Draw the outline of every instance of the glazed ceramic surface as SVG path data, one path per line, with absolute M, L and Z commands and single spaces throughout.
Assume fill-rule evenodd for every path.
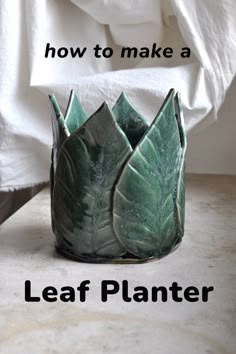
M 89 119 L 72 90 L 64 118 L 53 94 L 49 96 L 52 106 L 53 141 L 51 175 L 51 197 L 52 227 L 56 237 L 58 250 L 68 256 L 81 261 L 96 262 L 138 262 L 162 257 L 172 251 L 180 242 L 184 234 L 185 174 L 185 163 L 186 139 L 179 95 L 172 88 L 150 127 L 146 121 L 135 109 L 123 92 L 111 111 L 105 102 Z

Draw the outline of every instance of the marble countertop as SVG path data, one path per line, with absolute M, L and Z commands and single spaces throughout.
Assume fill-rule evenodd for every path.
M 178 354 L 186 353 L 227 354 L 236 353 L 236 177 L 192 175 L 187 178 L 186 226 L 184 239 L 180 247 L 170 255 L 158 261 L 143 264 L 127 265 L 102 265 L 78 263 L 64 258 L 54 251 L 54 236 L 51 230 L 50 219 L 50 201 L 48 188 L 42 191 L 1 226 L 0 239 L 0 326 L 0 353 L 14 354 L 63 353 L 143 353 Z M 109 297 L 107 302 L 101 302 L 101 284 L 102 280 L 115 280 L 121 286 L 123 280 L 128 280 L 130 298 L 136 286 L 143 286 L 147 288 L 162 286 L 168 288 L 176 281 L 183 289 L 192 285 L 200 290 L 205 286 L 214 286 L 214 291 L 210 292 L 207 302 L 203 302 L 201 296 L 197 302 L 174 302 L 168 292 L 168 301 L 164 302 L 159 297 L 157 302 L 137 302 L 133 300 L 127 303 L 123 300 L 121 291 Z M 78 287 L 83 280 L 90 280 L 89 291 L 85 302 L 81 302 L 78 294 L 74 302 L 45 302 L 42 297 L 43 288 L 53 285 L 59 292 L 62 286 Z M 31 294 L 42 298 L 40 302 L 25 302 L 25 280 L 31 280 Z

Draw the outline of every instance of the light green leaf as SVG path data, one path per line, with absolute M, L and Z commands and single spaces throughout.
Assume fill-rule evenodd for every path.
M 168 253 L 175 245 L 179 238 L 176 223 L 176 207 L 175 203 L 178 172 L 180 158 L 182 151 L 174 101 L 174 90 L 171 90 L 156 118 L 144 136 L 138 144 L 125 166 L 115 188 L 114 196 L 113 223 L 116 234 L 118 238 L 131 253 L 141 258 L 150 257 L 160 257 Z
M 55 184 L 53 193 L 54 207 L 54 224 L 56 231 L 58 248 L 65 252 L 72 253 L 84 259 L 88 257 L 91 259 L 98 257 L 121 257 L 125 252 L 124 248 L 117 239 L 113 228 L 112 219 L 112 195 L 115 182 L 125 162 L 131 153 L 132 149 L 125 135 L 116 122 L 108 106 L 104 103 L 98 111 L 92 116 L 66 140 L 61 149 L 57 166 L 55 177 Z
M 148 125 L 144 117 L 140 114 L 137 111 L 133 106 L 124 93 L 122 93 L 116 103 L 112 109 L 117 121 L 121 128 L 124 132 L 133 148 L 135 147 L 146 131 L 148 127 Z

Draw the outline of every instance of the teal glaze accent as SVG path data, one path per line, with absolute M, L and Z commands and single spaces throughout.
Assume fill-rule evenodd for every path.
M 53 109 L 52 121 L 53 125 L 53 137 L 52 164 L 50 177 L 51 185 L 51 201 L 52 227 L 56 237 L 58 250 L 65 255 L 77 260 L 87 262 L 135 263 L 162 257 L 172 251 L 180 242 L 184 234 L 185 168 L 186 137 L 181 105 L 179 96 L 172 88 L 150 127 L 122 92 L 112 111 L 105 102 L 89 119 L 72 90 L 64 119 L 53 94 L 49 96 Z

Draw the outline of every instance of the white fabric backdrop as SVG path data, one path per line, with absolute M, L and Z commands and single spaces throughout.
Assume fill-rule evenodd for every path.
M 7 190 L 36 184 L 48 180 L 52 138 L 51 133 L 50 111 L 47 95 L 51 92 L 55 93 L 61 106 L 65 109 L 70 89 L 74 88 L 89 115 L 106 99 L 110 105 L 114 104 L 122 90 L 151 123 L 163 99 L 171 87 L 181 92 L 184 108 L 185 121 L 188 132 L 195 129 L 199 122 L 202 127 L 213 121 L 236 71 L 236 0 L 207 0 L 203 1 L 191 0 L 128 0 L 123 2 L 116 0 L 105 1 L 99 0 L 14 0 L 14 6 L 12 1 L 1 0 L 0 15 L 0 157 L 0 190 Z M 151 46 L 154 42 L 163 47 L 172 47 L 178 54 L 181 48 L 187 46 L 192 49 L 191 59 L 183 59 L 176 54 L 170 59 L 121 59 L 119 53 L 121 46 Z M 88 51 L 83 59 L 71 58 L 44 58 L 45 48 L 48 42 L 54 47 L 87 47 Z M 112 47 L 115 53 L 110 59 L 96 58 L 91 54 L 95 44 Z

